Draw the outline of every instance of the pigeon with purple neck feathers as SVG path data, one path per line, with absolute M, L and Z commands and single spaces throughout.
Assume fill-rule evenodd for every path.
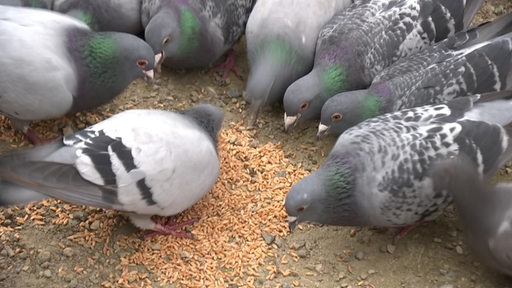
M 145 29 L 145 39 L 152 47 L 157 58 L 166 66 L 176 69 L 201 68 L 212 64 L 233 47 L 245 30 L 245 26 L 255 0 L 142 0 L 142 22 Z M 226 61 L 227 69 L 235 69 L 233 55 Z
M 343 226 L 402 227 L 401 232 L 396 236 L 395 241 L 400 238 L 413 227 L 423 222 L 435 218 L 451 200 L 451 196 L 443 189 L 439 189 L 428 174 L 432 164 L 439 160 L 456 156 L 461 153 L 468 155 L 483 175 L 493 175 L 495 171 L 511 158 L 512 147 L 509 133 L 504 127 L 512 122 L 512 107 L 511 90 L 484 95 L 481 100 L 474 103 L 478 96 L 472 96 L 457 98 L 445 104 L 423 106 L 386 114 L 366 120 L 348 130 L 340 136 L 324 163 L 318 169 L 295 184 L 286 196 L 285 204 L 291 230 L 300 222 L 306 221 Z
M 364 120 L 378 115 L 413 107 L 444 102 L 460 96 L 503 90 L 512 89 L 512 13 L 464 32 L 460 32 L 417 53 L 400 59 L 390 66 L 382 70 L 367 89 L 344 92 L 336 95 L 326 101 L 322 108 L 320 124 L 318 130 L 319 137 L 329 134 L 338 135 L 347 129 Z
M 179 113 L 160 110 L 126 110 L 90 127 L 51 143 L 17 151 L 0 156 L 0 201 L 28 201 L 31 197 L 19 199 L 27 191 L 19 191 L 15 195 L 17 185 L 75 204 L 110 209 L 115 209 L 126 212 L 134 225 L 142 229 L 152 230 L 151 234 L 167 234 L 190 238 L 192 234 L 180 231 L 183 225 L 194 223 L 194 219 L 179 224 L 171 220 L 165 224 L 158 224 L 151 219 L 151 215 L 171 216 L 188 209 L 211 190 L 219 175 L 220 167 L 217 150 L 217 139 L 223 120 L 223 112 L 216 107 L 208 104 L 200 104 Z
M 320 29 L 337 11 L 345 8 L 352 4 L 353 0 L 330 0 L 324 1 L 290 0 L 284 6 L 281 0 L 258 0 L 255 5 L 249 17 L 246 28 L 247 52 L 250 68 L 246 90 L 246 99 L 250 104 L 250 108 L 254 124 L 260 111 L 265 104 L 272 104 L 281 101 L 285 90 L 290 84 L 310 71 L 313 64 L 316 43 Z
M 490 179 L 482 178 L 476 166 L 464 156 L 458 158 L 444 161 L 436 165 L 432 172 L 432 178 L 436 181 L 452 195 L 465 236 L 466 241 L 475 255 L 482 263 L 512 277 L 512 183 L 500 183 L 492 185 Z
M 336 13 L 320 32 L 316 48 L 314 64 L 312 71 L 296 81 L 287 88 L 283 100 L 285 112 L 285 130 L 288 131 L 299 122 L 319 118 L 322 106 L 326 100 L 340 92 L 365 88 L 369 86 L 376 74 L 402 57 L 409 55 L 468 27 L 472 19 L 484 1 L 478 0 L 361 0 L 349 7 Z
M 98 107 L 116 97 L 134 80 L 141 77 L 153 77 L 154 55 L 150 46 L 135 35 L 117 32 L 94 32 L 82 22 L 70 17 L 56 12 L 39 9 L 5 6 L 0 6 L 0 66 L 17 68 L 0 70 L 0 112 L 9 118 L 13 127 L 24 132 L 34 144 L 42 141 L 29 127 L 29 121 L 56 118 L 66 114 Z

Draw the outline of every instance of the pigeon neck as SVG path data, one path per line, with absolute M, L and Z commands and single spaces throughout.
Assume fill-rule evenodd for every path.
M 336 225 L 345 225 L 349 226 L 360 225 L 364 224 L 358 222 L 362 220 L 357 214 L 356 204 L 354 196 L 354 185 L 355 183 L 353 167 L 353 161 L 348 153 L 343 153 L 334 156 L 330 156 L 326 163 L 322 166 L 326 169 L 325 180 L 325 185 L 326 193 L 325 202 L 326 212 L 333 215 L 328 216 L 335 222 L 329 224 Z
M 201 30 L 201 22 L 198 16 L 198 12 L 192 8 L 190 4 L 186 1 L 177 1 L 175 9 L 176 9 L 178 15 L 178 19 L 179 31 L 180 34 L 178 42 L 177 52 L 181 55 L 194 54 L 194 52 L 200 48 Z
M 74 30 L 69 32 L 68 50 L 73 61 L 74 61 L 77 79 L 77 90 L 74 96 L 75 97 L 74 110 L 78 111 L 95 107 L 100 105 L 109 100 L 101 96 L 106 95 L 111 95 L 111 99 L 121 92 L 125 84 L 122 80 L 123 69 L 123 65 L 118 46 L 114 39 L 107 34 L 101 33 L 91 33 L 90 31 Z M 84 96 L 78 98 L 76 94 Z

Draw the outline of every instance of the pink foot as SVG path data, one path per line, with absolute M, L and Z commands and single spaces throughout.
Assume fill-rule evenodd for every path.
M 145 233 L 143 237 L 148 238 L 157 235 L 171 235 L 177 237 L 184 238 L 195 239 L 195 237 L 192 233 L 181 230 L 184 226 L 190 225 L 198 221 L 200 219 L 195 218 L 185 221 L 178 223 L 174 221 L 173 217 L 168 217 L 166 224 L 156 224 L 154 229 Z
M 241 80 L 243 80 L 243 77 L 238 67 L 236 66 L 234 54 L 234 50 L 230 49 L 227 53 L 227 55 L 225 61 L 221 63 L 217 64 L 210 69 L 211 70 L 217 70 L 217 71 L 221 70 L 222 72 L 222 79 L 224 82 L 227 78 L 229 72 L 231 71 Z
M 393 244 L 395 244 L 400 240 L 406 236 L 411 231 L 417 227 L 418 227 L 427 223 L 429 222 L 427 221 L 420 221 L 420 222 L 409 225 L 404 226 L 400 228 L 396 235 L 394 236 L 393 240 Z
M 51 139 L 45 139 L 40 136 L 37 132 L 30 128 L 29 127 L 25 133 L 25 134 L 29 141 L 34 145 L 38 145 L 47 144 L 59 138 L 60 137 L 49 138 Z

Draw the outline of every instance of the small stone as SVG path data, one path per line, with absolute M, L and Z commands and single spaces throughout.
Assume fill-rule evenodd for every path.
M 446 284 L 439 287 L 440 288 L 453 288 L 455 287 L 451 284 Z
M 65 257 L 69 257 L 73 256 L 74 252 L 72 248 L 68 247 L 67 247 L 63 249 L 63 255 L 67 256 Z
M 343 272 L 339 272 L 338 275 L 338 280 L 342 280 L 342 279 L 346 278 L 346 274 Z
M 182 259 L 186 261 L 188 261 L 191 257 L 190 253 L 189 253 L 186 251 L 182 251 L 181 254 Z
M 464 254 L 463 253 L 463 248 L 461 246 L 457 245 L 455 248 L 456 253 L 460 255 Z
M 342 288 L 346 288 L 350 286 L 349 285 L 348 283 L 341 283 L 340 287 Z
M 279 248 L 283 246 L 284 242 L 284 240 L 282 238 L 278 237 L 276 237 L 274 241 L 274 244 Z
M 13 257 L 15 254 L 11 247 L 9 245 L 5 245 L 3 251 L 1 252 L 5 251 L 5 255 L 3 256 Z M 4 254 L 3 252 L 2 254 Z
M 229 141 L 230 144 L 234 144 L 237 140 L 237 137 L 236 136 L 232 136 Z
M 242 96 L 242 93 L 237 89 L 232 89 L 228 92 L 228 96 L 234 98 L 236 98 Z
M 297 251 L 297 256 L 299 256 L 301 258 L 305 258 L 309 255 L 308 254 L 306 249 L 300 249 L 298 250 Z
M 433 242 L 438 243 L 442 243 L 442 239 L 435 237 L 433 240 Z
M 320 264 L 316 264 L 314 268 L 315 271 L 320 274 L 323 273 L 323 265 L 319 263 Z
M 157 251 L 161 249 L 161 244 L 159 243 L 154 243 L 156 244 L 152 245 L 152 249 L 154 250 L 158 250 Z
M 40 263 L 42 263 L 50 261 L 51 257 L 51 253 L 48 251 L 44 250 L 39 253 L 39 257 L 38 258 Z
M 27 272 L 30 268 L 30 266 L 26 265 L 22 267 L 21 270 L 25 272 Z
M 363 260 L 365 257 L 365 255 L 363 251 L 358 251 L 355 255 L 355 259 L 359 260 Z
M 395 252 L 396 248 L 396 246 L 392 244 L 388 244 L 386 247 L 386 250 L 389 254 L 393 254 Z
M 377 273 L 377 271 L 372 269 L 370 269 L 366 272 L 370 275 L 372 275 Z
M 94 222 L 90 224 L 89 228 L 94 231 L 99 229 L 100 227 L 100 221 L 98 220 L 94 220 L 96 221 L 92 221 Z
M 74 278 L 75 277 L 71 274 L 68 274 L 63 277 L 66 282 L 71 282 Z
M 22 252 L 18 254 L 18 257 L 23 260 L 27 259 L 28 257 L 28 253 L 26 251 L 22 251 Z
M 50 262 L 45 262 L 40 265 L 41 267 L 41 268 L 45 269 L 50 267 Z
M 263 231 L 262 236 L 264 240 L 267 245 L 271 245 L 274 241 L 275 240 L 275 236 L 271 234 L 264 232 Z
M 47 269 L 43 271 L 43 276 L 47 278 L 51 278 L 52 274 L 50 270 L 48 269 Z
M 457 235 L 457 231 L 455 230 L 451 231 L 447 234 L 452 237 L 456 237 Z
M 359 275 L 359 279 L 361 280 L 365 280 L 368 279 L 369 275 L 366 273 L 361 273 L 363 274 Z
M 292 243 L 291 248 L 295 250 L 299 250 L 301 248 L 305 246 L 305 241 L 298 241 L 300 242 L 296 242 Z

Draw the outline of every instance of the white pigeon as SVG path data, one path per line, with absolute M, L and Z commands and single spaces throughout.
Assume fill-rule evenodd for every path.
M 166 224 L 159 224 L 150 219 L 152 215 L 170 216 L 182 212 L 200 200 L 207 192 L 211 190 L 219 175 L 220 167 L 217 151 L 217 136 L 222 124 L 223 112 L 214 106 L 207 104 L 201 104 L 179 113 L 159 110 L 131 110 L 125 111 L 83 130 L 48 144 L 17 151 L 0 157 L 0 191 L 4 191 L 3 183 L 12 183 L 71 203 L 118 210 L 127 212 L 132 223 L 139 228 L 151 230 L 158 234 L 167 234 L 191 238 L 191 234 L 179 231 L 183 224 L 170 221 Z M 14 198 L 5 196 L 0 198 Z

